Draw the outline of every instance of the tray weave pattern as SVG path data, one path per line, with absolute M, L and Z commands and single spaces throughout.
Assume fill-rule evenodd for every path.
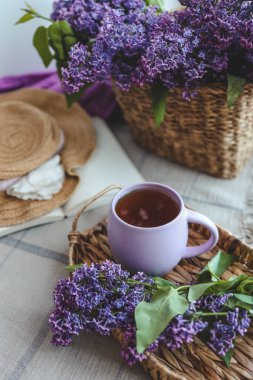
M 164 346 L 160 346 L 156 352 L 149 355 L 147 359 L 141 363 L 145 371 L 149 373 L 152 379 L 157 380 L 218 380 L 223 379 L 232 380 L 253 379 L 253 326 L 243 338 L 238 338 L 236 344 L 230 368 L 227 368 L 219 357 L 196 337 L 193 344 L 185 344 L 181 350 L 169 351 Z M 196 279 L 196 275 L 218 251 L 221 249 L 235 256 L 237 259 L 233 265 L 225 272 L 222 278 L 227 279 L 232 275 L 238 275 L 244 273 L 253 276 L 253 248 L 250 247 L 243 243 L 229 232 L 218 226 L 220 236 L 216 247 L 211 251 L 201 256 L 186 260 L 182 260 L 172 272 L 164 277 L 181 284 L 186 284 L 191 282 Z M 103 221 L 91 229 L 81 233 L 74 228 L 69 235 L 69 264 L 72 265 L 86 262 L 88 265 L 94 262 L 101 262 L 106 259 L 113 260 L 108 243 L 107 234 L 107 222 Z M 203 243 L 208 238 L 208 231 L 201 227 L 191 223 L 189 233 L 189 245 L 197 245 Z M 118 329 L 111 332 L 120 343 L 124 343 L 122 332 Z M 73 227 L 77 227 L 74 221 Z
M 201 87 L 196 97 L 190 101 L 183 101 L 180 89 L 174 89 L 172 94 L 167 97 L 165 120 L 160 127 L 156 127 L 150 98 L 149 89 L 137 87 L 128 92 L 114 88 L 117 100 L 122 109 L 125 119 L 131 127 L 134 137 L 143 147 L 147 148 L 161 156 L 195 169 L 223 178 L 232 178 L 237 175 L 253 152 L 253 85 L 246 84 L 243 95 L 236 101 L 234 108 L 228 108 L 226 102 L 226 88 L 222 85 L 214 84 L 207 87 Z

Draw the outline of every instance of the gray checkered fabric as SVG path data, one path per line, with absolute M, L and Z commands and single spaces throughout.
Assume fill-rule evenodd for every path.
M 143 380 L 149 378 L 138 365 L 130 369 L 121 361 L 119 353 L 121 347 L 110 337 L 103 337 L 96 334 L 85 334 L 75 339 L 71 348 L 54 347 L 50 344 L 51 334 L 48 325 L 48 317 L 53 308 L 52 292 L 58 279 L 67 273 L 64 267 L 67 263 L 67 235 L 71 228 L 71 218 L 64 221 L 33 228 L 4 237 L 0 241 L 0 379 L 9 380 L 27 379 L 34 380 L 80 380 Z M 252 175 L 253 159 L 236 180 L 221 180 L 172 164 L 145 151 L 136 145 L 133 140 L 127 127 L 116 125 L 113 129 L 123 147 L 146 180 L 166 183 L 179 191 L 187 204 L 208 216 L 240 237 L 250 240 L 249 229 L 253 227 L 250 216 L 253 212 L 253 203 L 249 202 L 253 188 Z M 106 208 L 90 211 L 82 217 L 80 224 L 84 229 L 96 224 L 106 213 Z

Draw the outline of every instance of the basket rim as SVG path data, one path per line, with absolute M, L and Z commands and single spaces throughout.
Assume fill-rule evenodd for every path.
M 211 82 L 209 83 L 203 84 L 196 88 L 197 95 L 203 92 L 212 94 L 221 93 L 226 93 L 227 89 L 227 83 L 215 82 Z M 152 84 L 146 84 L 142 86 L 133 85 L 129 90 L 123 90 L 114 82 L 113 81 L 112 87 L 115 92 L 120 93 L 130 93 L 133 91 L 140 90 L 145 91 L 149 90 L 152 86 Z M 253 91 L 253 83 L 247 81 L 244 85 L 244 90 L 242 95 L 242 97 L 245 91 Z M 174 87 L 176 88 L 167 89 L 172 92 L 171 93 L 175 92 L 178 93 L 182 93 L 183 89 L 182 87 Z

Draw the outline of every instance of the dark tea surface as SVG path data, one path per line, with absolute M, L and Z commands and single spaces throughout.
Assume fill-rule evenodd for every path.
M 179 213 L 179 206 L 172 198 L 160 191 L 149 189 L 143 189 L 131 192 L 123 197 L 117 202 L 115 210 L 118 216 L 124 221 L 129 224 L 140 227 L 156 227 L 171 222 Z

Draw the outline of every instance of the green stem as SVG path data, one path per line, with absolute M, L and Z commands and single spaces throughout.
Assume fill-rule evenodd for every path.
M 39 14 L 36 14 L 36 17 L 50 22 L 53 22 L 53 20 L 49 18 L 43 16 Z
M 40 14 L 34 10 L 32 9 L 21 8 L 22 11 L 26 12 L 26 13 L 31 15 L 37 18 L 38 18 L 51 22 L 52 22 L 54 21 L 50 18 L 48 18 Z
M 209 270 L 210 272 L 212 276 L 218 280 L 219 282 L 220 279 L 216 274 L 211 271 L 210 270 L 209 268 Z
M 181 286 L 177 288 L 177 291 L 182 291 L 186 290 L 190 288 L 190 285 L 184 285 L 186 286 Z
M 142 285 L 146 287 L 154 289 L 155 285 L 154 287 L 154 284 L 145 283 L 145 282 L 138 281 L 131 279 L 127 279 L 126 281 L 129 285 L 129 283 L 135 285 Z
M 139 281 L 138 281 L 128 278 L 126 281 L 127 284 L 130 285 L 141 285 L 148 288 L 153 289 L 155 288 L 155 284 L 151 284 Z M 102 274 L 100 274 L 99 279 L 103 281 L 107 280 L 106 279 L 104 275 Z M 120 277 L 119 280 L 121 280 Z
M 205 317 L 208 316 L 206 317 L 211 316 L 225 316 L 229 313 L 225 312 L 213 312 L 215 313 L 209 312 L 198 312 L 194 313 L 194 316 L 201 316 Z

